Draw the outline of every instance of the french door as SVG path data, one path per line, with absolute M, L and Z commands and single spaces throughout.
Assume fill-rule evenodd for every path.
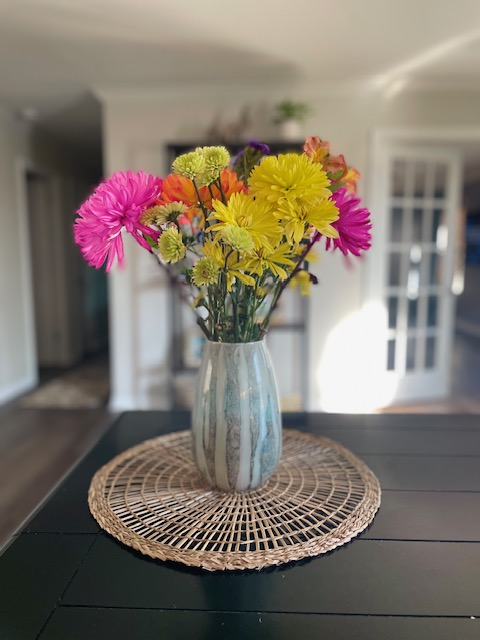
M 374 164 L 375 186 L 372 209 L 376 223 L 373 230 L 374 248 L 370 272 L 370 301 L 375 301 L 382 312 L 383 329 L 380 334 L 380 364 L 384 381 L 394 390 L 390 402 L 443 397 L 448 394 L 452 343 L 454 328 L 454 313 L 455 297 L 452 292 L 455 251 L 456 220 L 459 213 L 461 190 L 461 157 L 454 149 L 429 145 L 390 142 L 378 146 Z

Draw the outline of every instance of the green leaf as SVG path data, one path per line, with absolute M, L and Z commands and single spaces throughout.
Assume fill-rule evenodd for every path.
M 143 235 L 144 237 L 152 249 L 153 248 L 157 248 L 158 246 L 157 244 L 151 236 L 144 234 Z
M 343 169 L 341 169 L 334 173 L 329 172 L 328 174 L 327 174 L 330 180 L 337 182 L 343 173 Z
M 344 183 L 342 182 L 339 182 L 335 183 L 331 183 L 331 185 L 329 187 L 330 191 L 333 193 L 337 191 L 344 186 Z

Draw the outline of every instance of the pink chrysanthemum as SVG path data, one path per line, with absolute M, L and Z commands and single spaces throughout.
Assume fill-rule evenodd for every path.
M 161 192 L 162 183 L 161 179 L 143 172 L 133 173 L 129 171 L 114 173 L 112 177 L 99 185 L 96 190 L 77 212 L 78 216 L 74 226 L 75 242 L 80 246 L 83 255 L 90 265 L 99 269 L 107 259 L 106 269 L 108 273 L 116 256 L 120 265 L 123 261 L 124 253 L 121 233 L 123 226 L 141 246 L 149 250 L 151 249 L 143 234 L 158 240 L 159 233 L 149 227 L 142 224 L 139 219 L 142 212 L 153 204 Z
M 339 238 L 332 238 L 326 237 L 326 250 L 333 246 L 333 249 L 339 249 L 346 256 L 350 253 L 359 257 L 361 251 L 365 251 L 369 249 L 371 245 L 371 231 L 372 225 L 370 221 L 370 213 L 366 208 L 359 206 L 361 200 L 344 187 L 333 193 L 332 199 L 339 210 L 339 219 L 331 224 L 339 233 Z

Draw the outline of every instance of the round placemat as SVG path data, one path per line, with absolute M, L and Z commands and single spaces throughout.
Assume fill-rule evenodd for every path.
M 115 458 L 96 473 L 89 489 L 89 504 L 91 512 L 101 527 L 121 542 L 153 558 L 174 561 L 210 570 L 258 569 L 324 553 L 346 543 L 368 526 L 380 505 L 381 490 L 377 478 L 362 461 L 338 443 L 298 431 L 284 429 L 282 459 L 275 473 L 262 488 L 243 493 L 226 493 L 213 490 L 207 486 L 198 472 L 191 453 L 191 436 L 189 431 L 176 432 L 147 441 L 128 450 Z

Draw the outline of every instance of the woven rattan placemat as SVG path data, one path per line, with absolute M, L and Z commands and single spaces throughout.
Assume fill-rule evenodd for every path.
M 101 527 L 123 543 L 153 558 L 176 561 L 210 570 L 258 569 L 324 553 L 346 543 L 368 526 L 380 505 L 380 486 L 376 477 L 363 462 L 342 446 L 328 439 L 284 429 L 282 459 L 275 473 L 264 486 L 252 492 L 232 494 L 211 490 L 204 483 L 192 459 L 190 431 L 173 433 L 150 440 L 128 450 L 115 458 L 96 473 L 89 489 L 89 504 L 91 512 Z

